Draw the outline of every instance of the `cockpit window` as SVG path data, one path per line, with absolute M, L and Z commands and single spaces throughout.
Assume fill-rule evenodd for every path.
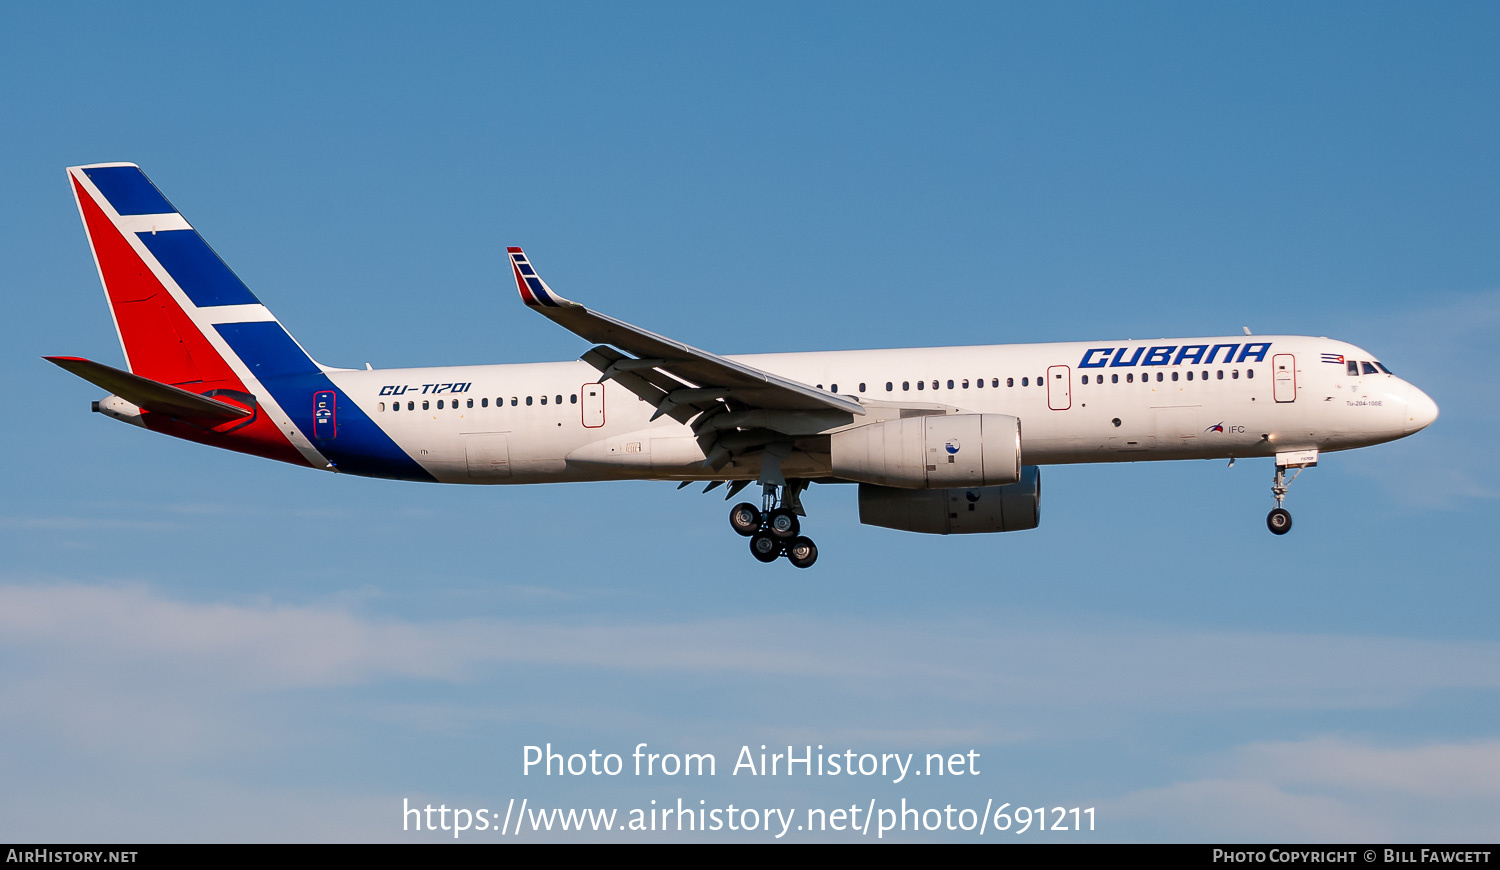
M 1379 373 L 1373 364 L 1367 361 L 1362 362 L 1363 373 L 1370 375 Z
M 1350 376 L 1355 377 L 1359 376 L 1359 366 L 1358 361 L 1350 360 L 1347 363 L 1347 374 Z
M 1389 375 L 1393 375 L 1393 373 L 1381 363 L 1375 360 L 1374 365 L 1382 372 Z

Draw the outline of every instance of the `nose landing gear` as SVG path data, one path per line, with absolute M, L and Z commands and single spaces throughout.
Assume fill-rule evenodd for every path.
M 1266 521 L 1269 531 L 1278 536 L 1287 534 L 1292 528 L 1292 515 L 1282 507 L 1285 498 L 1290 485 L 1305 467 L 1310 467 L 1316 464 L 1316 452 L 1310 455 L 1304 454 L 1296 457 L 1304 461 L 1298 464 L 1283 464 L 1281 455 L 1279 455 L 1271 490 L 1278 506 L 1269 512 Z M 1284 473 L 1288 468 L 1295 468 L 1294 473 L 1289 480 Z
M 817 547 L 811 539 L 800 535 L 800 492 L 806 482 L 792 481 L 784 486 L 767 483 L 763 485 L 763 505 L 760 509 L 748 502 L 737 504 L 731 509 L 729 518 L 731 527 L 740 535 L 750 538 L 749 545 L 753 557 L 766 564 L 784 556 L 797 568 L 810 568 L 817 560 Z

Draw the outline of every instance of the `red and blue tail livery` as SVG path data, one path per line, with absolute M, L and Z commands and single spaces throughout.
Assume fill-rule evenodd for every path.
M 357 407 L 343 409 L 339 427 L 318 425 L 318 394 L 338 392 L 329 378 L 337 372 L 315 362 L 136 164 L 115 163 L 69 168 L 69 177 L 131 376 L 141 379 L 121 390 L 121 378 L 101 371 L 109 367 L 61 357 L 52 361 L 116 394 L 101 411 L 167 435 L 292 463 L 416 480 L 434 479 Z M 142 387 L 142 380 L 245 410 L 250 419 L 222 419 L 189 412 Z
M 520 246 L 506 249 L 512 278 L 524 304 L 590 344 L 576 361 L 378 370 L 334 368 L 316 362 L 138 166 L 124 162 L 70 167 L 68 177 L 123 350 L 123 368 L 73 355 L 46 359 L 109 393 L 92 404 L 103 415 L 185 440 L 325 470 L 379 478 L 458 484 L 496 484 L 645 479 L 727 485 L 729 497 L 757 483 L 761 501 L 735 504 L 729 518 L 757 560 L 810 567 L 819 551 L 801 529 L 805 498 L 812 483 L 857 483 L 860 521 L 903 531 L 948 534 L 1029 530 L 1039 526 L 1040 466 L 1049 464 L 1257 457 L 1274 459 L 1270 531 L 1289 532 L 1286 470 L 1316 467 L 1320 455 L 1406 437 L 1434 422 L 1439 411 L 1431 399 L 1355 344 L 1289 335 L 1194 337 L 1142 342 L 1110 341 L 723 356 L 645 330 L 563 298 L 549 287 Z

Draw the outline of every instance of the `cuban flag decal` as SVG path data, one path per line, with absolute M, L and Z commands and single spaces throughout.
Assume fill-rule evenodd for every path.
M 1337 354 L 1323 353 L 1320 360 L 1324 363 L 1328 363 L 1341 365 L 1345 363 L 1345 357 L 1341 354 Z

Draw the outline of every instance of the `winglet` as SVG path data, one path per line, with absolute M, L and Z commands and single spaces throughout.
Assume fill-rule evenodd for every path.
M 524 302 L 530 307 L 570 307 L 576 304 L 554 293 L 538 275 L 521 248 L 512 246 L 507 249 L 517 287 Z

